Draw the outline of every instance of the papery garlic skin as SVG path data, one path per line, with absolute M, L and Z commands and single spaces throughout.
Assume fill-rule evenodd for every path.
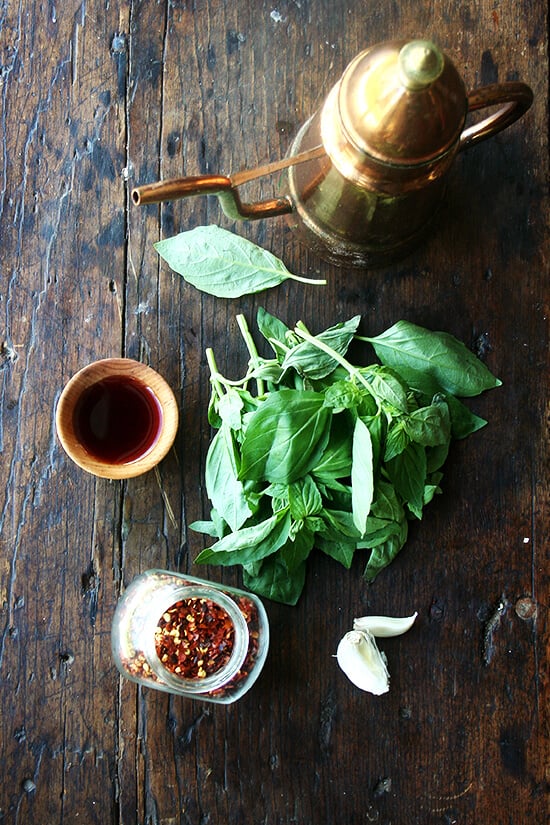
M 354 619 L 353 626 L 355 630 L 370 632 L 374 637 L 392 637 L 401 635 L 409 630 L 412 626 L 417 617 L 418 613 L 416 611 L 412 616 L 408 617 L 400 618 L 381 616 L 367 616 Z
M 367 631 L 352 630 L 345 634 L 338 645 L 336 657 L 340 667 L 353 684 L 365 691 L 378 695 L 388 692 L 389 688 L 389 674 L 384 654 L 379 651 L 373 636 Z

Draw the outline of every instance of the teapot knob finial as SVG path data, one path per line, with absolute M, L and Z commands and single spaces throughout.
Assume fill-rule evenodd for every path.
M 418 91 L 431 85 L 442 73 L 444 66 L 444 58 L 442 53 L 433 42 L 425 40 L 414 40 L 403 46 L 399 53 L 398 61 L 400 74 L 403 85 L 410 91 Z

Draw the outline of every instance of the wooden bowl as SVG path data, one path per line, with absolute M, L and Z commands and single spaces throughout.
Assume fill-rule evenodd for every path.
M 65 451 L 78 466 L 96 476 L 113 479 L 131 478 L 143 474 L 156 466 L 167 453 L 174 442 L 179 420 L 177 403 L 171 388 L 158 373 L 146 365 L 128 358 L 108 358 L 89 364 L 74 375 L 63 389 L 56 408 L 56 427 L 59 439 Z

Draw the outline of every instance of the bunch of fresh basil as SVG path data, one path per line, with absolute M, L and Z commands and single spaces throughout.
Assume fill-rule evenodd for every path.
M 395 558 L 407 539 L 409 519 L 421 519 L 424 507 L 440 490 L 441 472 L 452 438 L 463 438 L 486 424 L 458 399 L 473 396 L 501 384 L 475 355 L 453 336 L 401 321 L 374 338 L 357 336 L 360 315 L 313 336 L 301 321 L 291 330 L 281 321 L 260 308 L 257 319 L 258 329 L 273 349 L 273 358 L 260 357 L 243 315 L 236 317 L 251 357 L 246 374 L 241 381 L 229 381 L 219 373 L 212 349 L 207 350 L 212 389 L 208 420 L 216 430 L 206 460 L 206 489 L 212 504 L 211 520 L 195 522 L 191 527 L 217 540 L 197 556 L 197 563 L 243 566 L 244 585 L 255 593 L 288 604 L 295 604 L 304 587 L 307 557 L 315 547 L 349 568 L 357 548 L 371 550 L 364 574 L 369 582 Z M 353 339 L 371 343 L 380 363 L 356 367 L 345 357 Z

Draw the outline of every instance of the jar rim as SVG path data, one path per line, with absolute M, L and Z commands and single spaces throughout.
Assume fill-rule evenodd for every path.
M 249 634 L 247 622 L 237 603 L 225 592 L 208 586 L 193 583 L 179 585 L 174 588 L 173 584 L 159 593 L 158 606 L 159 610 L 151 610 L 145 634 L 144 652 L 151 667 L 159 679 L 167 685 L 192 694 L 200 695 L 223 687 L 239 672 L 247 655 L 249 643 Z M 172 672 L 161 661 L 157 653 L 155 641 L 155 631 L 163 614 L 177 602 L 197 597 L 207 599 L 223 609 L 228 615 L 234 627 L 233 647 L 230 657 L 226 664 L 210 675 L 200 678 L 186 678 Z

